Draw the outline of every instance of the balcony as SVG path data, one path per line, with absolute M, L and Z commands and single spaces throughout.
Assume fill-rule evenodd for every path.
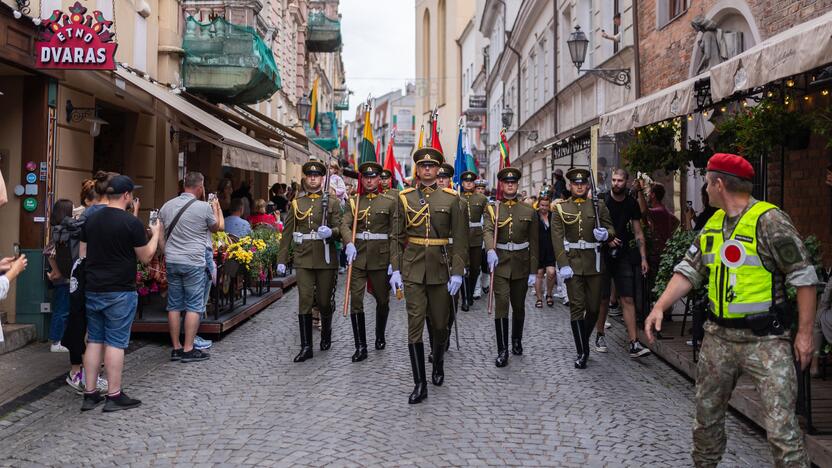
M 342 43 L 340 27 L 340 20 L 328 18 L 323 11 L 317 10 L 313 10 L 309 12 L 307 23 L 307 34 L 306 45 L 309 52 L 337 52 L 341 47 Z
M 342 111 L 349 110 L 349 97 L 352 93 L 347 89 L 334 89 L 334 109 L 337 111 Z
M 315 130 L 309 127 L 308 123 L 304 122 L 304 127 L 307 137 L 324 149 L 328 151 L 338 148 L 338 126 L 336 117 L 334 112 L 325 112 L 319 114 L 319 134 L 316 134 Z
M 235 25 L 221 18 L 216 18 L 208 23 L 199 23 L 194 17 L 189 17 L 186 21 L 183 45 L 185 56 L 182 67 L 182 73 L 185 87 L 192 93 L 202 95 L 212 101 L 233 104 L 253 104 L 268 98 L 281 88 L 281 79 L 271 50 L 252 28 Z

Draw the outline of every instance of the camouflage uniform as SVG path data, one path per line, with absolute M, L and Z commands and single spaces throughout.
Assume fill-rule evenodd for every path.
M 797 388 L 794 359 L 789 335 L 756 336 L 750 329 L 727 328 L 709 320 L 704 325 L 705 333 L 697 367 L 696 411 L 694 420 L 692 457 L 696 466 L 710 467 L 718 464 L 725 450 L 726 440 L 724 425 L 726 407 L 739 377 L 744 373 L 750 376 L 760 394 L 765 414 L 767 436 L 776 466 L 810 466 L 795 412 Z M 773 273 L 775 303 L 783 302 L 786 297 L 785 284 L 796 287 L 816 285 L 818 279 L 809 254 L 787 214 L 777 209 L 771 209 L 760 217 L 757 228 L 757 251 L 764 266 Z M 698 235 L 685 257 L 673 270 L 688 279 L 696 289 L 708 278 L 709 270 L 704 262 Z M 723 227 L 723 236 L 728 239 L 742 216 L 757 201 L 752 198 L 741 214 L 733 218 L 726 217 Z

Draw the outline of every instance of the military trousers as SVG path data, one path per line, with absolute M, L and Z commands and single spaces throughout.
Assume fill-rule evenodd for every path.
M 513 280 L 495 275 L 494 282 L 495 319 L 509 318 L 509 306 L 511 307 L 513 320 L 523 321 L 525 317 L 525 301 L 528 290 L 528 278 L 513 279 Z
M 791 343 L 786 337 L 757 337 L 749 330 L 724 328 L 708 320 L 705 324 L 705 334 L 700 351 L 697 369 L 692 457 L 696 467 L 716 467 L 721 459 L 726 447 L 725 418 L 728 402 L 739 378 L 743 374 L 749 375 L 760 395 L 765 416 L 767 438 L 776 466 L 809 467 L 809 461 L 795 412 L 797 393 L 797 379 Z
M 404 280 L 404 284 L 408 322 L 408 344 L 414 344 L 423 342 L 422 337 L 426 318 L 428 316 L 433 338 L 436 344 L 444 344 L 448 336 L 448 326 L 450 314 L 451 298 L 445 283 L 428 285 Z
M 295 268 L 299 301 L 299 314 L 304 315 L 311 314 L 313 306 L 317 305 L 322 316 L 327 317 L 333 313 L 335 298 L 334 298 L 337 276 L 337 269 L 317 269 Z
M 353 268 L 350 286 L 350 307 L 351 313 L 364 313 L 364 296 L 368 281 L 371 285 L 371 292 L 376 302 L 376 311 L 379 313 L 387 313 L 389 309 L 390 286 L 388 282 L 387 270 L 365 270 L 357 268 Z
M 470 302 L 473 298 L 473 293 L 478 277 L 479 277 L 483 255 L 482 247 L 478 245 L 478 246 L 469 248 L 469 253 L 468 274 L 466 282 L 466 288 L 467 300 Z
M 588 325 L 588 330 L 594 327 L 600 308 L 600 303 L 603 281 L 603 274 L 597 274 L 593 275 L 575 275 L 566 281 L 567 293 L 569 298 L 571 321 L 584 319 Z

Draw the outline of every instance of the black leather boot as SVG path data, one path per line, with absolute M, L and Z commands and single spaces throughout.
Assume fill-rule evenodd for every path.
M 365 313 L 356 313 L 350 315 L 355 345 L 355 352 L 351 357 L 352 362 L 359 362 L 367 359 L 367 349 L 365 323 Z
M 590 323 L 583 319 L 578 321 L 580 326 L 583 331 L 582 338 L 582 343 L 583 347 L 582 351 L 583 359 L 583 367 L 581 368 L 586 368 L 590 353 L 590 338 L 595 325 L 596 320 L 594 320 Z
M 329 314 L 325 316 L 321 313 L 321 334 L 320 349 L 323 351 L 331 349 L 332 324 L 333 314 Z
M 302 362 L 313 357 L 312 344 L 312 316 L 309 314 L 305 314 L 301 315 L 298 315 L 299 329 L 301 341 L 301 350 L 293 359 L 294 362 Z
M 586 369 L 586 362 L 588 357 L 585 354 L 585 344 L 588 345 L 587 340 L 584 334 L 584 320 L 578 320 L 576 321 L 571 321 L 570 323 L 572 330 L 573 338 L 575 342 L 577 355 L 574 364 L 576 369 Z
M 513 316 L 512 323 L 512 354 L 517 355 L 523 355 L 522 341 L 524 324 L 524 319 L 519 319 Z
M 508 328 L 508 318 L 497 318 L 495 321 L 495 326 L 498 354 L 497 358 L 495 360 L 495 367 L 503 367 L 507 366 L 509 357 L 507 348 Z
M 432 376 L 432 381 L 433 385 L 437 386 L 441 386 L 444 382 L 444 361 L 445 347 L 438 343 L 434 350 Z M 447 338 L 446 341 L 450 341 Z
M 376 313 L 375 344 L 375 350 L 381 350 L 385 349 L 386 345 L 385 335 L 386 325 L 389 313 L 389 310 L 381 310 L 377 309 Z
M 424 358 L 424 343 L 408 344 L 408 347 L 414 384 L 414 388 L 409 397 L 408 404 L 416 404 L 421 402 L 427 398 L 427 388 Z
M 426 317 L 425 322 L 427 328 L 428 336 L 429 340 L 430 352 L 428 356 L 428 362 L 432 363 L 433 361 L 434 348 L 435 344 L 433 338 L 433 333 L 429 317 Z

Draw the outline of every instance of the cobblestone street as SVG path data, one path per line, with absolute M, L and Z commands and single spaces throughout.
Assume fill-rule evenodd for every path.
M 315 332 L 315 359 L 302 364 L 291 363 L 299 342 L 296 319 L 297 293 L 296 289 L 214 345 L 209 362 L 186 364 L 168 361 L 169 349 L 151 344 L 127 355 L 125 382 L 127 393 L 144 401 L 139 409 L 107 414 L 96 411 L 80 414 L 80 397 L 64 387 L 0 419 L 0 466 L 78 465 L 85 464 L 122 466 L 220 464 L 372 466 L 520 465 L 543 466 L 690 466 L 693 385 L 653 355 L 634 362 L 626 354 L 621 336 L 623 325 L 616 321 L 610 332 L 610 354 L 592 354 L 588 371 L 573 369 L 573 346 L 565 307 L 535 309 L 529 295 L 523 357 L 511 356 L 508 368 L 494 368 L 494 323 L 486 316 L 484 298 L 469 312 L 459 312 L 460 352 L 453 345 L 446 362 L 445 386 L 429 386 L 429 400 L 419 405 L 406 404 L 412 384 L 407 354 L 404 303 L 393 299 L 386 351 L 371 350 L 369 360 L 355 364 L 349 362 L 353 349 L 349 320 L 337 315 L 332 350 L 320 353 Z M 723 466 L 763 466 L 771 463 L 764 436 L 744 421 L 728 416 L 729 443 Z M 367 327 L 371 349 L 374 329 L 370 312 Z M 367 299 L 367 310 L 373 310 L 372 299 Z

